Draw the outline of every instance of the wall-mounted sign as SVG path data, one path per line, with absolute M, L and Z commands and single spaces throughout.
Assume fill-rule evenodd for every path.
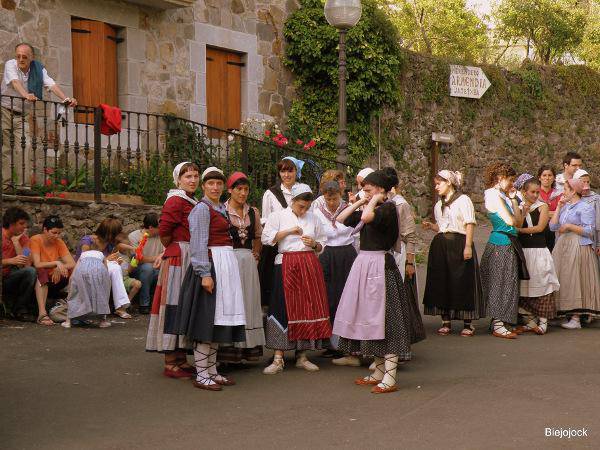
M 450 96 L 459 97 L 474 98 L 479 99 L 487 90 L 491 84 L 481 68 L 472 66 L 450 65 L 449 88 L 450 92 Z

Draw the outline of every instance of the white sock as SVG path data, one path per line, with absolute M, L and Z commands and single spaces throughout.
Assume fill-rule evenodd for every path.
M 197 372 L 196 381 L 205 385 L 216 384 L 211 378 L 211 374 L 209 372 L 209 360 L 211 353 L 211 348 L 210 344 L 196 342 L 194 349 L 194 355 L 195 365 Z
M 210 343 L 210 352 L 208 360 L 208 372 L 210 376 L 214 378 L 216 377 L 220 377 L 217 370 L 217 360 L 218 344 L 214 343 Z
M 371 375 L 367 377 L 365 377 L 366 379 L 377 380 L 379 381 L 383 379 L 384 376 L 385 366 L 384 358 L 379 357 L 375 356 L 374 359 L 375 368 Z
M 380 387 L 385 388 L 393 386 L 396 384 L 396 375 L 398 363 L 398 355 L 390 354 L 385 355 L 385 373 L 383 377 L 382 381 L 379 385 Z

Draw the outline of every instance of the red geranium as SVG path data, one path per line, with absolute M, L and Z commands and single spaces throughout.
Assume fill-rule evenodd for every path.
M 316 143 L 314 139 L 311 139 L 308 143 L 309 148 L 311 148 L 315 147 Z
M 62 199 L 66 198 L 66 194 L 64 193 L 59 193 L 58 196 L 60 198 L 64 198 Z
M 52 175 L 54 173 L 54 169 L 52 168 L 47 168 L 46 167 L 45 172 L 48 175 Z
M 52 186 L 52 181 L 49 179 L 47 179 L 45 184 L 47 185 L 45 186 Z
M 46 193 L 45 196 L 46 198 L 50 198 L 54 197 L 54 194 L 50 192 Z
M 67 184 L 67 180 L 65 179 L 61 179 L 60 182 L 61 185 L 66 186 Z
M 264 135 L 265 133 L 265 136 L 269 137 L 271 135 L 271 131 L 269 130 L 265 130 Z
M 303 141 L 299 139 L 297 139 L 296 144 L 301 146 L 302 144 L 303 146 Z

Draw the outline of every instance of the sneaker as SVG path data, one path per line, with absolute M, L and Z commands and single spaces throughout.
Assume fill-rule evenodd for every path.
M 359 358 L 354 356 L 344 356 L 344 357 L 333 359 L 332 361 L 334 365 L 343 366 L 360 367 L 361 363 Z
M 581 328 L 581 324 L 579 319 L 576 319 L 572 317 L 568 322 L 561 323 L 561 327 L 565 329 L 579 329 Z
M 319 371 L 319 367 L 306 358 L 299 358 L 296 362 L 296 367 L 298 368 L 302 368 L 310 372 L 314 372 Z
M 274 358 L 273 362 L 267 367 L 263 370 L 263 374 L 269 375 L 273 375 L 283 371 L 284 367 L 284 362 L 282 358 Z
M 68 320 L 67 320 L 61 323 L 61 325 L 62 327 L 67 328 L 71 328 L 71 322 Z

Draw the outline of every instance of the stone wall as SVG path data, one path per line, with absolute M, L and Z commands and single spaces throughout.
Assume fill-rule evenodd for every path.
M 153 206 L 127 205 L 121 205 L 113 203 L 97 203 L 85 201 L 78 201 L 59 199 L 3 195 L 3 210 L 15 206 L 22 208 L 29 213 L 32 219 L 32 228 L 29 234 L 33 235 L 41 232 L 41 224 L 46 217 L 54 213 L 61 218 L 65 226 L 63 238 L 70 249 L 74 252 L 77 244 L 83 235 L 93 233 L 100 222 L 109 215 L 114 215 L 122 221 L 124 233 L 128 233 L 141 227 L 144 215 L 150 212 L 160 213 L 161 208 Z
M 394 164 L 402 175 L 405 193 L 423 218 L 431 212 L 430 154 L 432 132 L 451 133 L 457 141 L 439 159 L 440 168 L 463 171 L 466 181 L 464 189 L 472 198 L 479 210 L 483 210 L 483 171 L 488 164 L 498 160 L 510 163 L 518 173 L 528 172 L 534 175 L 543 163 L 550 163 L 560 172 L 562 168 L 561 160 L 567 151 L 577 151 L 584 157 L 584 165 L 592 175 L 592 186 L 600 187 L 600 74 L 581 66 L 544 67 L 528 66 L 512 71 L 491 66 L 483 67 L 492 85 L 480 100 L 448 97 L 448 62 L 407 52 L 405 67 L 400 75 L 403 101 L 396 109 L 386 111 L 382 123 L 383 164 Z M 378 158 L 374 157 L 370 162 L 376 168 Z

